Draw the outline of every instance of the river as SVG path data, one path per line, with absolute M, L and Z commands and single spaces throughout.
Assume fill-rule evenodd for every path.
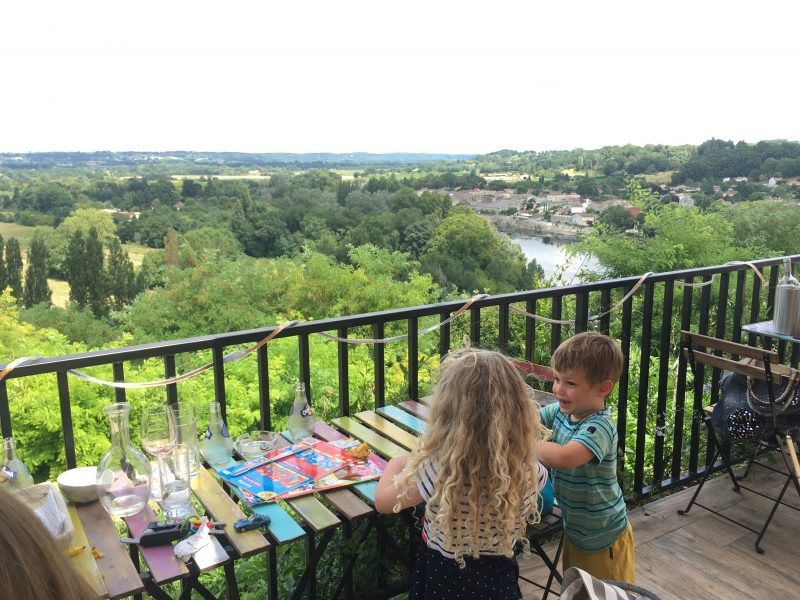
M 544 271 L 546 277 L 550 277 L 554 274 L 558 267 L 566 265 L 562 277 L 564 285 L 571 283 L 581 265 L 577 258 L 568 263 L 565 251 L 567 247 L 575 241 L 546 236 L 541 237 L 511 237 L 512 241 L 520 246 L 528 261 L 535 258 Z M 595 261 L 590 258 L 585 265 L 590 268 L 596 265 Z

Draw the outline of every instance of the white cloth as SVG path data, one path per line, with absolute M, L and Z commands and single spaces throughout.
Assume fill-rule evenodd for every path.
M 208 544 L 210 540 L 207 524 L 208 518 L 203 516 L 198 531 L 194 534 L 176 544 L 174 548 L 174 555 L 185 562 L 188 562 L 196 552 Z
M 34 514 L 58 543 L 67 547 L 71 543 L 74 533 L 74 528 L 67 509 L 64 499 L 51 483 L 44 482 L 14 492 L 17 498 L 30 508 Z

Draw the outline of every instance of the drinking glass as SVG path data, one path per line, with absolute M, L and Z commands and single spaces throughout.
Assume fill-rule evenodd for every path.
M 166 406 L 144 407 L 141 422 L 141 443 L 147 453 L 157 458 L 159 475 L 159 493 L 162 500 L 165 492 L 164 475 L 166 468 L 164 458 L 171 453 L 176 441 L 176 430 L 171 420 Z
M 175 444 L 186 444 L 189 448 L 189 453 L 191 464 L 191 476 L 195 477 L 199 475 L 201 461 L 200 457 L 198 440 L 197 419 L 194 406 L 186 402 L 181 401 L 169 407 L 169 411 L 170 417 L 176 432 Z
M 161 507 L 165 515 L 174 520 L 184 519 L 191 512 L 191 459 L 190 444 L 176 443 L 170 453 L 165 457 L 166 469 L 163 476 L 164 485 L 162 493 Z

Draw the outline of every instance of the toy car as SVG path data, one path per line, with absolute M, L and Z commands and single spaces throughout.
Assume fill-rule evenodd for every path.
M 241 532 L 249 531 L 270 524 L 270 517 L 253 513 L 251 516 L 235 521 L 234 526 L 235 531 Z

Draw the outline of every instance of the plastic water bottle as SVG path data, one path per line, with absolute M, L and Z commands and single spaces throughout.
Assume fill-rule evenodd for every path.
M 295 442 L 313 435 L 314 427 L 316 422 L 313 411 L 308 402 L 304 383 L 298 382 L 295 388 L 295 398 L 290 411 L 288 419 L 288 426 L 289 432 Z

